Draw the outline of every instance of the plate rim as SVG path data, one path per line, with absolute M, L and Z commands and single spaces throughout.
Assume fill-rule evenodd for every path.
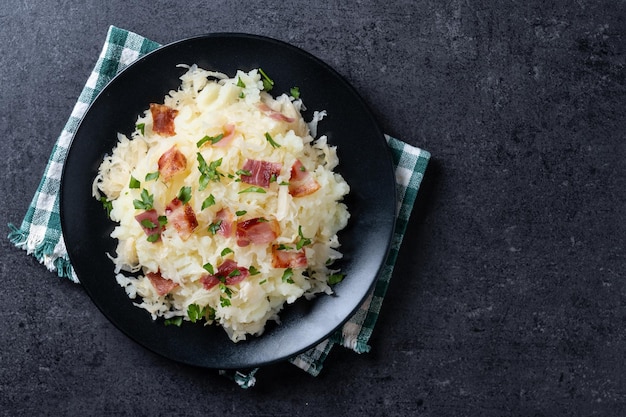
M 59 208 L 62 231 L 68 221 L 64 207 L 67 201 L 64 191 L 66 187 L 66 173 L 67 163 L 74 148 L 74 142 L 81 132 L 81 128 L 86 118 L 112 85 L 136 67 L 167 49 L 176 47 L 185 43 L 199 41 L 206 39 L 225 38 L 253 39 L 257 41 L 267 42 L 278 45 L 315 62 L 326 70 L 350 92 L 352 96 L 358 100 L 376 129 L 375 133 L 384 144 L 387 170 L 393 197 L 393 213 L 385 213 L 391 214 L 390 223 L 381 262 L 364 296 L 340 322 L 326 332 L 325 336 L 314 342 L 294 352 L 256 363 L 248 363 L 239 365 L 213 366 L 199 365 L 194 362 L 171 357 L 154 349 L 149 345 L 139 340 L 116 323 L 96 300 L 97 297 L 87 285 L 80 285 L 98 309 L 111 324 L 134 342 L 153 353 L 171 360 L 193 366 L 216 369 L 239 369 L 270 365 L 298 355 L 312 348 L 337 332 L 360 308 L 376 285 L 389 257 L 395 233 L 398 206 L 394 167 L 391 157 L 391 152 L 386 143 L 384 134 L 377 119 L 368 104 L 348 80 L 331 66 L 311 53 L 299 47 L 282 40 L 263 35 L 240 32 L 210 32 L 180 39 L 163 45 L 141 56 L 116 73 L 101 89 L 95 96 L 87 107 L 74 132 L 68 145 L 61 175 L 59 197 Z M 67 252 L 71 263 L 73 255 L 68 245 Z M 132 301 L 127 298 L 123 301 Z

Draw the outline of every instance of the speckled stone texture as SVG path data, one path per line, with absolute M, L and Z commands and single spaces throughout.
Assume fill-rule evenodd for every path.
M 385 131 L 433 154 L 372 343 L 372 353 L 359 355 L 340 349 L 333 351 L 320 377 L 313 378 L 287 363 L 260 370 L 256 387 L 244 391 L 216 373 L 175 364 L 143 350 L 109 324 L 78 285 L 59 279 L 6 239 L 0 239 L 3 301 L 0 305 L 0 415 L 187 416 L 223 415 L 256 416 L 358 415 L 377 416 L 626 416 L 626 264 L 625 260 L 626 156 L 625 84 L 626 6 L 623 1 L 497 2 L 483 0 L 314 2 L 278 1 L 100 2 L 4 0 L 0 6 L 0 155 L 0 204 L 3 222 L 20 223 L 38 183 L 51 150 L 95 62 L 110 23 L 164 43 L 204 32 L 247 32 L 275 37 L 306 49 L 334 67 L 354 85 L 372 107 Z

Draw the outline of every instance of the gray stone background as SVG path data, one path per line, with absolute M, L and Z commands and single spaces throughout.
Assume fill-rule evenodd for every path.
M 93 305 L 80 286 L 58 278 L 4 238 L 0 239 L 3 300 L 0 304 L 0 414 L 4 416 L 40 415 L 149 416 L 261 415 L 482 416 L 626 416 L 626 267 L 624 241 L 626 237 L 625 88 L 626 5 L 624 1 L 507 1 L 467 0 L 435 1 L 182 1 L 51 1 L 3 0 L 0 6 L 0 172 L 1 220 L 19 224 L 36 188 L 52 148 L 96 60 L 109 25 L 123 27 L 163 43 L 206 32 L 246 32 L 279 38 L 315 54 L 347 78 L 370 104 L 385 131 L 433 154 L 368 355 L 357 355 L 340 348 L 332 352 L 320 377 L 314 378 L 285 363 L 260 370 L 256 387 L 244 391 L 214 372 L 187 367 L 153 355 L 118 332 Z

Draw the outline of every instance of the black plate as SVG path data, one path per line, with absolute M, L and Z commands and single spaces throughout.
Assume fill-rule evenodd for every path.
M 180 362 L 203 367 L 226 369 L 255 367 L 288 358 L 319 343 L 345 322 L 361 304 L 372 287 L 387 255 L 393 233 L 396 204 L 392 163 L 383 135 L 369 109 L 352 87 L 330 67 L 301 49 L 273 39 L 243 34 L 209 34 L 169 44 L 143 57 L 123 71 L 108 84 L 86 113 L 73 139 L 64 168 L 61 187 L 60 205 L 63 234 L 72 264 L 83 286 L 96 305 L 111 322 L 132 339 L 154 352 Z M 248 70 L 260 67 L 275 81 L 273 96 L 298 86 L 308 110 L 304 118 L 309 121 L 313 110 L 327 110 L 328 115 L 319 125 L 318 133 L 327 135 L 330 143 L 338 146 L 340 165 L 337 169 L 351 186 L 351 192 L 345 201 L 352 216 L 348 226 L 340 235 L 344 257 L 340 265 L 347 277 L 335 287 L 335 296 L 320 295 L 313 301 L 301 300 L 281 311 L 282 325 L 268 324 L 264 335 L 234 344 L 220 327 L 185 323 L 181 327 L 165 326 L 162 320 L 153 321 L 147 312 L 134 306 L 114 278 L 113 264 L 105 254 L 115 252 L 116 243 L 109 235 L 115 225 L 106 216 L 101 204 L 91 196 L 91 185 L 103 157 L 115 146 L 118 132 L 129 134 L 133 130 L 137 117 L 153 102 L 161 102 L 168 91 L 178 88 L 184 69 L 175 67 L 179 63 L 193 64 L 233 76 L 237 69 Z

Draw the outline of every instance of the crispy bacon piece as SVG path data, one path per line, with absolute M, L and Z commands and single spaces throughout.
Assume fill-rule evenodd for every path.
M 203 286 L 206 290 L 209 290 L 215 286 L 219 284 L 220 281 L 218 277 L 214 275 L 206 274 L 201 277 L 200 280 Z
M 178 150 L 177 146 L 175 145 L 162 154 L 158 161 L 159 176 L 165 181 L 169 180 L 171 178 L 176 174 L 185 170 L 187 164 L 187 160 L 184 154 Z
M 246 279 L 250 275 L 248 269 L 237 265 L 236 261 L 228 259 L 224 261 L 218 268 L 218 269 L 215 275 L 208 274 L 201 277 L 201 281 L 204 288 L 208 290 L 219 284 L 220 282 L 224 282 L 227 285 L 234 285 Z
M 160 236 L 162 229 L 162 227 L 159 222 L 159 215 L 155 209 L 150 209 L 139 214 L 134 217 L 140 224 L 145 233 L 149 237 L 155 235 L 159 235 L 150 241 L 155 242 L 160 241 Z
M 307 260 L 306 255 L 304 249 L 298 251 L 288 250 L 280 250 L 278 245 L 272 245 L 272 266 L 275 268 L 303 268 L 307 266 Z
M 250 172 L 250 175 L 241 175 L 241 179 L 244 183 L 260 186 L 265 188 L 269 187 L 271 181 L 273 176 L 275 177 L 279 175 L 282 168 L 282 164 L 258 160 L 247 159 L 243 166 L 242 170 Z
M 151 103 L 150 106 L 150 110 L 153 120 L 153 131 L 162 136 L 172 136 L 176 134 L 174 120 L 178 113 L 178 110 L 173 109 L 166 105 Z
M 161 275 L 160 271 L 155 273 L 149 272 L 146 275 L 157 292 L 159 296 L 163 296 L 163 295 L 167 294 L 179 285 L 173 281 L 165 278 Z
M 237 222 L 236 235 L 238 246 L 244 247 L 250 244 L 266 244 L 275 240 L 280 233 L 280 227 L 278 223 L 275 219 L 269 220 L 262 218 L 255 218 L 239 222 Z
M 282 113 L 271 108 L 265 103 L 259 103 L 257 106 L 262 113 L 277 121 L 280 121 L 288 123 L 292 123 L 295 119 L 287 116 Z
M 307 171 L 306 171 L 300 160 L 297 160 L 292 166 L 288 189 L 290 194 L 294 197 L 302 197 L 314 193 L 321 187 L 314 177 Z
M 216 213 L 216 220 L 221 222 L 217 233 L 225 237 L 229 237 L 232 236 L 234 228 L 234 220 L 233 222 L 234 217 L 231 211 L 227 208 L 223 208 Z
M 198 225 L 196 217 L 192 207 L 188 203 L 184 204 L 178 198 L 174 198 L 165 208 L 165 214 L 169 224 L 171 224 L 177 231 L 182 240 L 187 240 L 191 235 L 193 231 Z

